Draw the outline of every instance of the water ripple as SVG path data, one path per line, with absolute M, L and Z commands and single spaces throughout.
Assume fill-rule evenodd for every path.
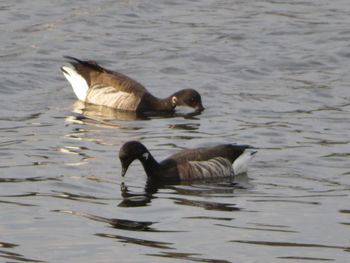
M 55 177 L 42 177 L 38 176 L 39 177 L 16 178 L 0 178 L 0 183 L 15 183 L 32 182 L 51 181 L 61 181 L 61 176 Z M 16 165 L 19 166 L 33 166 L 31 165 Z M 4 166 L 7 167 L 9 166 Z M 10 165 L 9 167 L 11 167 Z
M 217 259 L 212 259 L 205 257 L 200 257 L 199 258 L 200 254 L 187 253 L 173 252 L 163 252 L 159 254 L 146 254 L 146 255 L 173 259 L 178 259 L 182 260 L 198 262 L 217 263 L 230 263 L 230 261 Z
M 261 231 L 275 232 L 290 233 L 299 233 L 299 232 L 291 230 L 282 229 L 270 228 L 264 228 L 248 227 L 234 226 L 222 224 L 215 224 L 215 225 L 228 228 L 233 228 L 246 230 Z
M 172 243 L 155 241 L 154 241 L 137 238 L 134 238 L 126 236 L 110 234 L 97 233 L 96 236 L 107 238 L 115 239 L 123 243 L 140 245 L 148 247 L 164 249 L 174 249 L 170 246 L 173 245 Z
M 7 251 L 3 249 L 1 249 L 0 252 L 0 257 L 5 258 L 10 260 L 14 260 L 20 262 L 46 262 L 44 261 L 33 259 L 28 258 L 18 253 Z M 7 249 L 9 248 L 11 249 L 19 246 L 19 245 L 11 243 L 3 242 L 0 241 L 0 247 L 3 248 Z M 9 260 L 8 262 L 10 262 Z
M 121 219 L 111 218 L 107 218 L 87 213 L 69 210 L 53 210 L 53 212 L 57 212 L 74 215 L 86 218 L 94 221 L 107 223 L 113 227 L 113 228 L 126 230 L 137 231 L 147 231 L 156 232 L 158 231 L 150 227 L 152 225 L 157 222 L 143 221 L 137 221 Z
M 283 259 L 300 260 L 306 260 L 319 262 L 320 261 L 333 261 L 336 259 L 326 258 L 310 257 L 293 256 L 285 256 L 283 257 L 278 257 L 276 258 Z
M 256 245 L 269 246 L 282 247 L 286 247 L 299 248 L 297 247 L 304 248 L 321 248 L 334 249 L 338 249 L 346 251 L 350 251 L 350 247 L 346 246 L 325 245 L 320 244 L 304 243 L 284 242 L 261 241 L 251 241 L 237 240 L 233 240 L 229 242 L 232 242 L 248 244 Z
M 175 203 L 181 205 L 192 206 L 196 207 L 203 208 L 206 210 L 226 211 L 239 211 L 243 209 L 235 206 L 237 205 L 233 204 L 229 204 L 214 202 L 206 201 L 192 200 L 180 198 L 170 198 L 170 199 L 175 201 Z

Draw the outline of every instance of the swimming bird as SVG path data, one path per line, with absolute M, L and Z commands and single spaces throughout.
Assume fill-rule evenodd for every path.
M 257 151 L 245 151 L 253 147 L 246 145 L 221 144 L 216 146 L 182 150 L 159 163 L 154 158 L 146 147 L 141 143 L 137 141 L 128 141 L 120 148 L 119 157 L 122 167 L 122 176 L 124 177 L 130 164 L 136 159 L 141 162 L 149 179 L 162 182 L 176 182 L 210 178 L 228 177 L 237 174 L 243 173 L 247 171 L 247 163 L 254 155 Z
M 72 57 L 66 56 L 70 63 L 70 67 L 66 65 L 61 67 L 61 71 L 72 87 L 78 99 L 84 102 L 110 107 L 115 109 L 142 113 L 143 112 L 174 111 L 176 106 L 188 106 L 193 108 L 197 111 L 203 111 L 203 107 L 200 94 L 195 89 L 184 89 L 176 92 L 168 97 L 161 99 L 154 96 L 141 84 L 127 76 L 118 72 L 109 70 L 101 66 L 94 61 L 85 61 Z

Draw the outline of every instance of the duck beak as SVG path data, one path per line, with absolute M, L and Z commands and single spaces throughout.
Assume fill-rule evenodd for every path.
M 122 171 L 121 172 L 121 176 L 124 177 L 127 171 L 129 166 L 132 162 L 134 160 L 128 159 L 123 159 L 125 160 L 121 160 Z
M 128 168 L 124 167 L 122 167 L 122 169 L 121 176 L 124 177 L 126 173 Z
M 201 112 L 205 109 L 204 108 L 202 104 L 200 104 L 196 106 L 195 109 L 196 112 Z

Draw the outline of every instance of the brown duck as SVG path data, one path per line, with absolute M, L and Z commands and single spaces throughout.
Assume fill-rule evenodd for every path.
M 164 99 L 158 98 L 154 96 L 142 85 L 129 77 L 118 72 L 106 69 L 93 61 L 85 61 L 72 57 L 66 57 L 69 61 L 71 66 L 62 66 L 61 70 L 66 78 L 70 83 L 78 99 L 84 102 L 110 107 L 115 109 L 142 113 L 143 112 L 173 111 L 178 106 L 188 106 L 193 108 L 197 111 L 203 111 L 203 107 L 200 94 L 196 91 L 192 89 L 184 89 L 179 91 Z

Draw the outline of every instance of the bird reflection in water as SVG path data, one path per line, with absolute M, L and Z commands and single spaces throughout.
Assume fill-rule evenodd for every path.
M 152 112 L 140 113 L 131 111 L 127 111 L 117 110 L 109 107 L 96 105 L 83 102 L 79 100 L 74 103 L 72 107 L 73 107 L 72 112 L 80 114 L 86 118 L 97 121 L 106 121 L 106 122 L 114 120 L 122 120 L 126 121 L 139 120 L 147 120 L 153 117 L 171 118 L 174 117 L 193 118 L 201 114 L 201 112 L 157 112 Z
M 231 178 L 227 178 L 203 180 L 199 182 L 183 182 L 176 184 L 166 184 L 154 181 L 155 180 L 147 180 L 146 184 L 144 188 L 144 192 L 138 193 L 130 191 L 124 182 L 121 183 L 121 193 L 123 200 L 117 205 L 120 207 L 136 207 L 149 205 L 153 199 L 157 198 L 155 195 L 159 190 L 164 189 L 171 190 L 175 193 L 172 196 L 176 195 L 176 197 L 169 197 L 168 199 L 173 200 L 175 204 L 200 207 L 206 210 L 229 211 L 239 211 L 240 209 L 235 204 L 229 203 L 222 203 L 197 200 L 191 200 L 188 196 L 198 196 L 202 197 L 225 194 L 236 194 L 237 191 L 244 191 L 250 188 L 246 183 L 249 180 L 247 175 L 239 175 L 239 180 L 243 180 L 243 185 L 239 182 L 233 182 Z
M 152 199 L 156 198 L 153 194 L 157 193 L 160 186 L 154 182 L 151 182 L 151 180 L 148 180 L 142 193 L 138 193 L 130 192 L 128 188 L 123 181 L 121 184 L 121 194 L 123 198 L 122 202 L 121 202 L 117 205 L 120 207 L 134 207 L 145 206 L 151 203 Z
M 112 108 L 101 106 L 85 103 L 81 101 L 76 101 L 73 105 L 72 111 L 78 115 L 71 116 L 67 116 L 66 121 L 71 123 L 84 124 L 101 127 L 110 128 L 128 128 L 128 127 L 118 124 L 113 123 L 113 120 L 131 120 L 146 119 L 134 112 L 122 111 L 116 110 Z

